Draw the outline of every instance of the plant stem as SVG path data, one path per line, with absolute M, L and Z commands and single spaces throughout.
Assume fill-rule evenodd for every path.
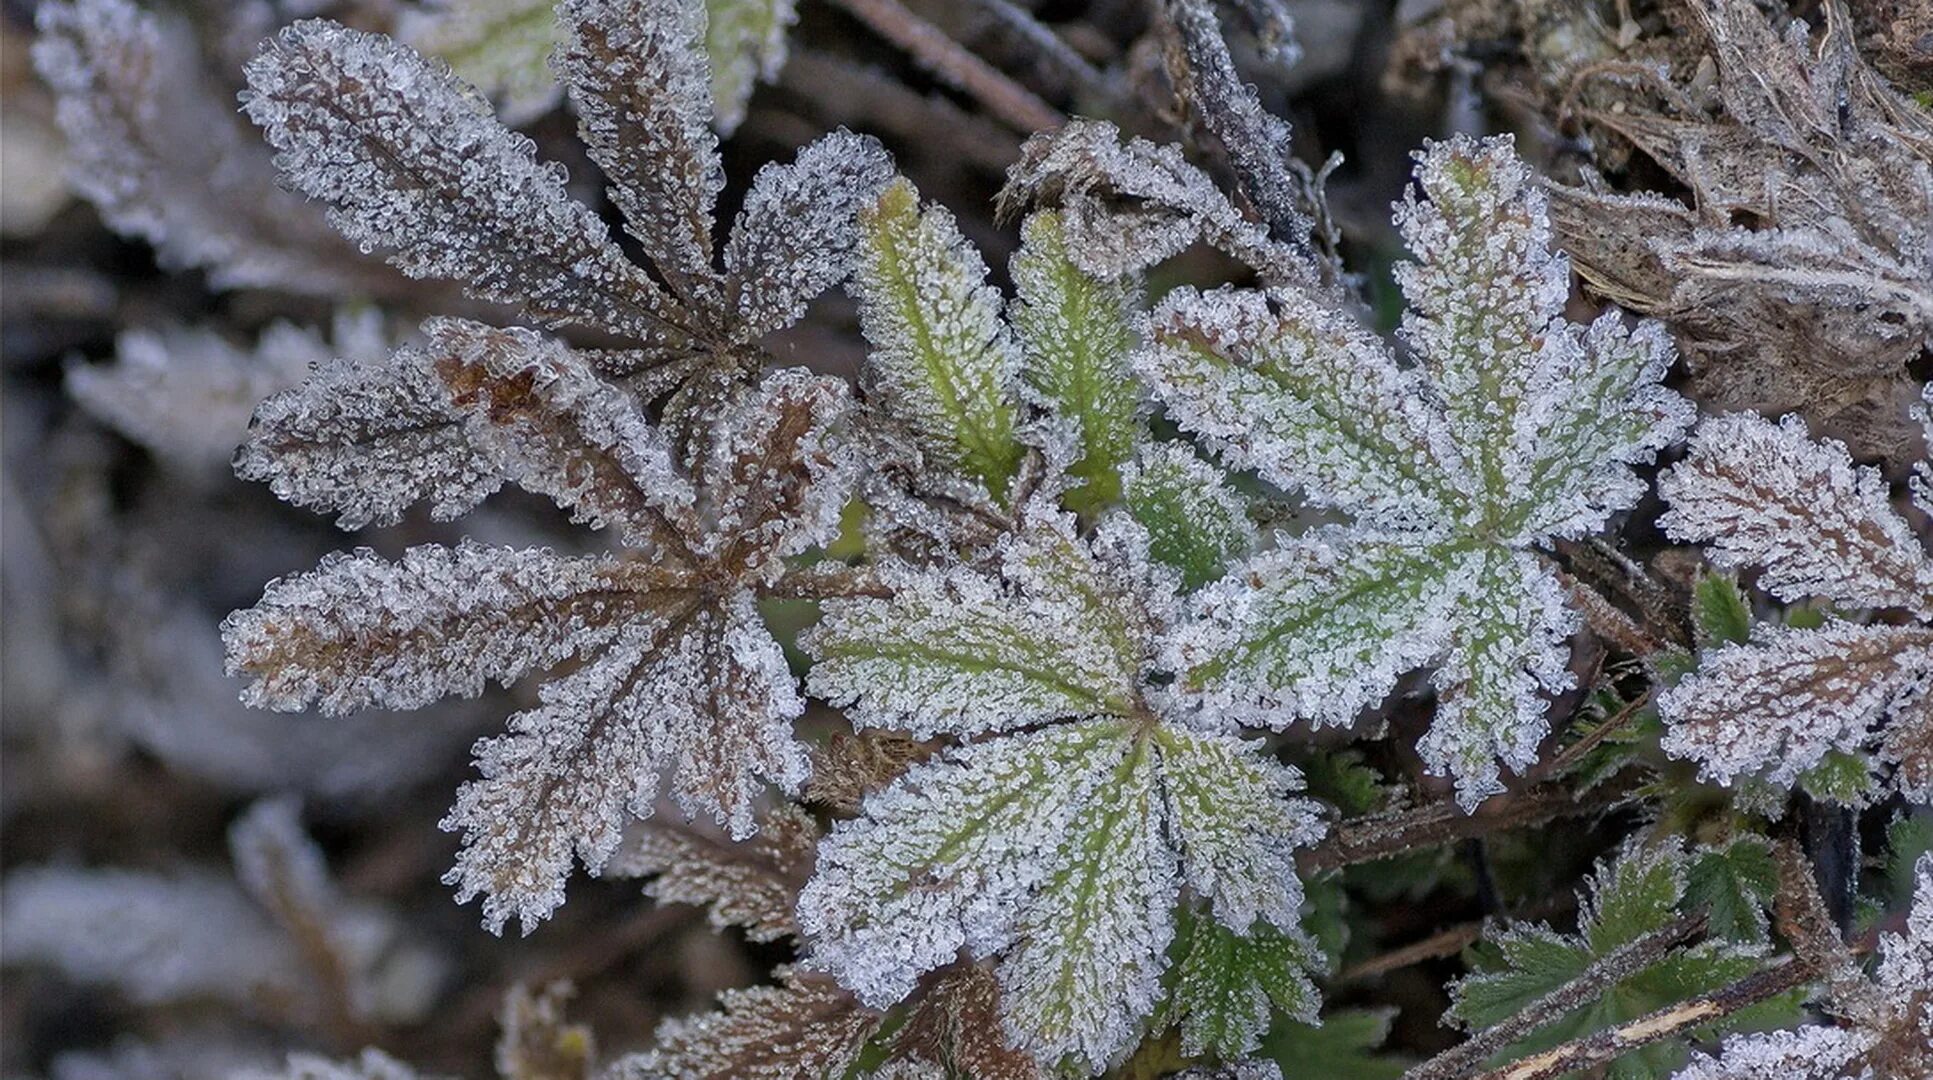
M 1590 815 L 1612 807 L 1629 795 L 1628 784 L 1606 784 L 1580 796 L 1559 783 L 1548 783 L 1488 801 L 1474 813 L 1465 813 L 1449 800 L 1407 810 L 1367 816 L 1342 823 L 1321 842 L 1299 853 L 1298 868 L 1306 874 L 1389 857 L 1422 847 L 1431 847 L 1558 818 Z
M 1065 123 L 1065 116 L 896 0 L 833 0 L 836 4 L 905 52 L 936 77 L 970 96 L 1009 126 L 1024 133 L 1053 130 Z
M 1498 1052 L 1587 1003 L 1620 982 L 1642 970 L 1705 928 L 1703 916 L 1682 916 L 1656 930 L 1635 939 L 1593 962 L 1578 976 L 1505 1019 L 1405 1073 L 1403 1080 L 1456 1080 L 1469 1075 Z
M 1547 1080 L 1608 1063 L 1636 1049 L 1711 1023 L 1803 985 L 1813 977 L 1811 966 L 1796 958 L 1757 972 L 1719 990 L 1703 994 L 1636 1019 L 1567 1043 L 1478 1076 L 1475 1080 Z

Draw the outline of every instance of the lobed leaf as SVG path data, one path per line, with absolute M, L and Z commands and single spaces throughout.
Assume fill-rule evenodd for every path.
M 1307 1023 L 1316 1022 L 1320 995 L 1303 971 L 1320 963 L 1309 941 L 1262 925 L 1240 934 L 1212 919 L 1183 916 L 1172 996 L 1163 1017 L 1171 1018 L 1180 1031 L 1182 1052 L 1192 1058 L 1210 1054 L 1223 1060 L 1237 1059 L 1257 1050 L 1277 1013 Z
M 496 932 L 514 914 L 528 932 L 563 901 L 563 883 L 574 856 L 598 873 L 616 849 L 626 820 L 649 815 L 662 782 L 685 813 L 711 812 L 738 839 L 754 831 L 752 805 L 769 780 L 790 794 L 804 781 L 807 764 L 803 750 L 792 740 L 791 723 L 804 709 L 782 652 L 760 620 L 752 595 L 739 591 L 711 604 L 688 601 L 684 607 L 629 620 L 589 663 L 543 686 L 538 707 L 512 717 L 509 734 L 481 741 L 476 752 L 482 779 L 466 782 L 442 827 L 463 833 L 463 848 L 444 882 L 457 887 L 459 903 L 482 896 L 484 924 Z
M 521 304 L 533 316 L 553 324 L 574 323 L 653 343 L 677 342 L 686 336 L 682 316 L 644 272 L 627 261 L 595 214 L 568 196 L 562 168 L 537 162 L 531 141 L 502 127 L 485 101 L 443 67 L 388 39 L 321 20 L 304 20 L 282 30 L 248 66 L 243 108 L 279 152 L 276 162 L 290 186 L 330 206 L 330 219 L 346 237 L 367 249 L 390 248 L 390 261 L 412 276 L 462 280 L 482 299 Z
M 985 485 L 997 497 L 1003 497 L 1021 459 L 1013 392 L 1020 359 L 1001 320 L 998 292 L 985 283 L 985 265 L 959 233 L 950 214 L 938 206 L 921 210 L 915 188 L 904 179 L 894 182 L 860 217 L 862 241 L 853 283 L 864 335 L 875 346 L 867 361 L 866 380 L 880 410 L 908 427 L 924 452 L 944 468 Z
M 1713 561 L 1726 569 L 1760 566 L 1763 588 L 1786 601 L 1813 595 L 1851 606 L 1900 607 L 1933 617 L 1933 561 L 1906 521 L 1891 507 L 1887 485 L 1875 469 L 1854 466 L 1843 444 L 1809 439 L 1804 423 L 1794 416 L 1775 424 L 1748 413 L 1707 419 L 1692 437 L 1690 455 L 1660 479 L 1660 492 L 1671 506 L 1660 522 L 1673 539 L 1707 544 Z
M 796 22 L 796 0 L 707 0 L 705 49 L 710 65 L 711 90 L 714 103 L 714 124 L 722 135 L 730 135 L 744 119 L 746 104 L 757 83 L 775 80 L 786 61 L 788 29 Z
M 719 996 L 721 1011 L 665 1021 L 656 1030 L 653 1049 L 618 1060 L 605 1073 L 617 1080 L 638 1080 L 670 1076 L 700 1080 L 782 1080 L 802 1076 L 844 1076 L 883 1019 L 825 977 L 780 968 L 778 985 L 727 991 Z
M 712 928 L 742 927 L 749 941 L 766 942 L 797 934 L 792 909 L 799 887 L 811 865 L 813 850 L 823 830 L 807 812 L 786 804 L 765 815 L 759 835 L 744 843 L 731 843 L 705 831 L 674 823 L 655 820 L 642 823 L 603 867 L 603 876 L 652 878 L 644 892 L 658 902 L 704 905 Z
M 520 126 L 541 117 L 559 104 L 562 95 L 548 63 L 561 35 L 553 0 L 434 0 L 420 8 L 406 8 L 400 13 L 394 37 L 425 55 L 446 61 L 457 75 L 496 101 L 498 114 L 506 125 Z
M 1129 374 L 1126 357 L 1139 345 L 1141 316 L 1136 282 L 1098 279 L 1085 273 L 1071 261 L 1059 216 L 1048 211 L 1030 215 L 1022 229 L 1023 242 L 1011 265 L 1018 297 L 1008 313 L 1022 356 L 1022 393 L 1048 414 L 1072 424 L 1079 440 L 1079 455 L 1066 470 L 1076 486 L 1063 497 L 1069 507 L 1089 518 L 1120 498 L 1120 471 L 1142 439 L 1139 393 Z

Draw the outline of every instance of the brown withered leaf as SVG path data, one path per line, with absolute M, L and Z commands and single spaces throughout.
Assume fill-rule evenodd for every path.
M 1045 1074 L 1031 1056 L 1008 1046 L 999 1006 L 1000 986 L 992 972 L 978 965 L 962 963 L 944 972 L 918 1002 L 892 1042 L 894 1058 L 937 1065 L 949 1076 L 966 1076 L 981 1080 L 1039 1080 Z
M 794 911 L 799 891 L 810 872 L 814 850 L 823 831 L 810 814 L 791 804 L 781 804 L 762 820 L 759 833 L 749 841 L 736 844 L 709 830 L 657 819 L 638 824 L 603 869 L 603 877 L 650 877 L 644 892 L 661 903 L 684 903 L 706 906 L 712 927 L 742 926 L 747 938 L 759 943 L 797 935 Z
M 665 1021 L 657 1031 L 654 1049 L 616 1061 L 608 1074 L 615 1080 L 636 1080 L 668 1076 L 697 1080 L 791 1080 L 796 1077 L 843 1076 L 882 1021 L 882 1014 L 865 1008 L 828 976 L 779 969 L 779 985 L 727 991 L 720 995 L 721 1011 Z
M 842 814 L 855 814 L 867 793 L 885 788 L 909 768 L 931 757 L 940 747 L 936 740 L 920 740 L 901 732 L 874 728 L 853 733 L 835 732 L 826 743 L 812 753 L 812 777 L 803 794 L 806 800 Z
M 783 654 L 759 615 L 756 600 L 786 574 L 785 557 L 832 538 L 859 466 L 842 433 L 852 404 L 845 384 L 796 369 L 777 372 L 738 396 L 689 467 L 631 397 L 597 374 L 593 360 L 534 333 L 439 319 L 418 359 L 427 375 L 413 391 L 434 423 L 461 423 L 463 444 L 487 463 L 487 473 L 551 498 L 581 521 L 613 531 L 627 551 L 578 557 L 474 545 L 417 547 L 392 564 L 368 552 L 328 558 L 316 571 L 275 582 L 258 605 L 224 623 L 231 673 L 254 676 L 247 700 L 271 708 L 415 707 L 449 694 L 468 695 L 574 659 L 579 664 L 543 686 L 538 706 L 512 718 L 510 732 L 478 744 L 480 779 L 465 785 L 443 826 L 464 835 L 465 845 L 447 879 L 464 899 L 482 895 L 485 923 L 497 929 L 513 914 L 528 928 L 562 902 L 562 883 L 575 857 L 596 871 L 616 849 L 625 822 L 648 813 L 662 784 L 687 813 L 712 813 L 741 839 L 753 831 L 753 804 L 769 782 L 795 792 L 806 774 L 806 757 L 790 731 L 804 704 Z M 317 422 L 298 388 L 278 426 L 360 437 L 366 425 Z M 258 440 L 272 459 L 275 424 Z M 361 449 L 338 450 L 338 460 L 352 466 Z M 446 465 L 433 456 L 419 467 L 441 474 Z M 396 485 L 415 494 L 438 485 Z

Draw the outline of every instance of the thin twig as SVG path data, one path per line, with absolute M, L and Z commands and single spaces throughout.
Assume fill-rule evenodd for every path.
M 1065 123 L 1065 117 L 1046 102 L 959 44 L 937 27 L 912 12 L 896 0 L 832 0 L 836 4 L 901 49 L 932 74 L 975 99 L 992 114 L 1016 130 L 1026 133 L 1053 130 Z
M 1254 89 L 1243 81 L 1234 66 L 1215 13 L 1204 0 L 1163 0 L 1161 10 L 1172 33 L 1168 67 L 1178 95 L 1187 101 L 1204 128 L 1222 147 L 1244 195 L 1261 215 L 1275 240 L 1290 245 L 1307 258 L 1316 258 L 1311 246 L 1314 221 L 1302 206 L 1309 201 L 1308 185 L 1291 174 L 1291 134 L 1289 124 L 1263 109 Z
M 1594 726 L 1575 742 L 1533 769 L 1528 775 L 1533 779 L 1540 780 L 1562 776 L 1609 736 L 1627 723 L 1636 713 L 1650 702 L 1655 692 L 1655 688 L 1649 688 L 1643 693 Z
M 1547 1080 L 1608 1063 L 1644 1046 L 1714 1022 L 1803 985 L 1812 978 L 1811 966 L 1796 958 L 1758 972 L 1718 990 L 1698 996 L 1597 1033 L 1567 1043 L 1478 1076 L 1475 1080 Z
M 1483 922 L 1468 922 L 1453 926 L 1415 942 L 1375 956 L 1343 969 L 1336 977 L 1338 983 L 1362 982 L 1426 961 L 1457 953 L 1481 937 Z
M 1596 960 L 1573 979 L 1521 1009 L 1508 1018 L 1484 1030 L 1405 1073 L 1402 1080 L 1459 1080 L 1477 1070 L 1485 1060 L 1543 1027 L 1582 1006 L 1620 982 L 1656 962 L 1675 947 L 1702 931 L 1705 925 L 1704 916 L 1684 916 L 1637 938 Z
M 1122 94 L 1122 87 L 1093 65 L 1054 31 L 1042 23 L 1031 13 L 1008 0 L 973 0 L 976 6 L 987 12 L 993 19 L 1026 42 L 1061 72 L 1064 77 L 1082 92 L 1104 100 L 1118 101 Z
M 1628 785 L 1603 785 L 1580 796 L 1561 784 L 1544 784 L 1488 801 L 1474 813 L 1466 813 L 1448 800 L 1411 809 L 1369 816 L 1344 822 L 1319 843 L 1301 852 L 1296 863 L 1305 874 L 1394 856 L 1417 848 L 1440 846 L 1460 840 L 1564 817 L 1589 816 L 1614 806 L 1629 794 Z

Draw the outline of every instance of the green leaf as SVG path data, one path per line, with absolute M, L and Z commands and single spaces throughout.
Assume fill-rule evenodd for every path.
M 710 61 L 711 85 L 714 102 L 714 126 L 723 134 L 730 134 L 744 118 L 746 104 L 757 82 L 774 80 L 785 62 L 788 30 L 796 20 L 796 0 L 706 0 L 707 19 L 705 45 Z
M 1127 357 L 1140 341 L 1138 288 L 1132 282 L 1099 280 L 1082 272 L 1069 260 L 1058 214 L 1043 211 L 1030 216 L 1023 226 L 1023 244 L 1011 263 L 1018 298 L 1009 313 L 1023 356 L 1023 389 L 1030 399 L 1056 417 L 1075 424 L 1081 453 L 1067 471 L 1078 484 L 1063 497 L 1066 505 L 1089 518 L 1119 499 L 1121 492 L 1120 467 L 1130 459 L 1144 432 L 1138 415 L 1140 394 L 1127 368 Z
M 879 572 L 893 590 L 892 597 L 827 601 L 821 625 L 801 637 L 801 646 L 817 660 L 809 674 L 810 692 L 848 711 L 860 726 L 903 727 L 922 735 L 944 730 L 962 734 L 1000 730 L 1067 716 L 1131 713 L 1138 692 L 1143 646 L 1128 610 L 1110 601 L 1108 586 L 1064 515 L 1054 515 L 1009 540 L 999 582 L 964 567 L 920 569 L 888 563 Z
M 986 268 L 980 256 L 961 236 L 951 214 L 938 206 L 921 209 L 916 188 L 902 177 L 860 216 L 862 238 L 851 288 L 859 300 L 862 331 L 873 346 L 864 375 L 882 410 L 905 425 L 936 464 L 984 484 L 995 496 L 1003 498 L 1023 453 L 1017 440 L 1014 392 L 1020 357 L 1000 316 L 1000 295 L 986 283 Z
M 1259 924 L 1247 934 L 1239 934 L 1214 919 L 1183 910 L 1174 952 L 1177 956 L 1172 994 L 1156 1026 L 1178 1026 L 1184 1054 L 1194 1058 L 1209 1053 L 1223 1060 L 1239 1059 L 1256 1049 L 1274 1014 L 1306 1022 L 1315 1020 L 1321 998 L 1303 970 L 1319 962 L 1312 943 Z
M 1695 851 L 1686 870 L 1684 907 L 1690 911 L 1703 911 L 1708 917 L 1708 930 L 1711 935 L 1737 941 L 1758 943 L 1767 940 L 1767 911 L 1776 890 L 1778 878 L 1770 842 L 1754 834 L 1741 834 L 1723 846 Z
M 1871 805 L 1879 792 L 1879 779 L 1870 756 L 1861 751 L 1835 748 L 1827 751 L 1819 762 L 1799 776 L 1798 785 L 1817 800 L 1859 808 Z
M 447 62 L 456 74 L 495 100 L 505 123 L 518 126 L 543 114 L 561 101 L 561 93 L 548 60 L 561 35 L 552 0 L 445 0 L 430 8 L 406 11 L 398 23 L 397 38 L 420 52 Z
M 1288 1019 L 1277 1024 L 1263 1041 L 1262 1055 L 1275 1061 L 1282 1069 L 1284 1080 L 1398 1080 L 1410 1064 L 1401 1058 L 1374 1052 L 1386 1042 L 1395 1010 L 1338 1010 L 1322 1017 L 1319 1026 Z
M 1221 576 L 1231 561 L 1248 553 L 1257 541 L 1257 530 L 1247 515 L 1245 503 L 1218 468 L 1203 460 L 1185 443 L 1161 443 L 1148 446 L 1125 473 L 1125 495 L 1128 512 L 1148 531 L 1151 557 L 1181 573 L 1183 588 L 1191 591 Z
M 1311 753 L 1300 761 L 1308 792 L 1337 806 L 1345 818 L 1367 814 L 1381 807 L 1389 796 L 1382 774 L 1367 762 L 1363 750 L 1352 748 Z
M 1472 974 L 1453 985 L 1451 1015 L 1473 1030 L 1490 1027 L 1577 978 L 1594 962 L 1672 921 L 1685 906 L 1689 860 L 1676 841 L 1628 848 L 1595 874 L 1581 909 L 1579 933 L 1563 935 L 1543 925 L 1515 926 L 1471 949 Z M 1665 1006 L 1725 986 L 1765 965 L 1761 948 L 1713 938 L 1687 948 L 1679 948 L 1609 987 L 1588 1004 L 1560 1017 L 1497 1055 L 1494 1061 L 1504 1061 L 1642 1017 Z M 1687 1056 L 1686 1040 L 1673 1038 L 1620 1058 L 1610 1074 L 1628 1080 L 1667 1075 Z M 1717 1028 L 1730 1029 L 1781 1013 L 1790 1003 L 1782 998 L 1764 1009 L 1730 1016 Z M 1749 871 L 1752 856 L 1741 849 L 1738 862 Z
M 1701 647 L 1743 643 L 1749 640 L 1752 620 L 1750 603 L 1732 574 L 1707 573 L 1700 576 L 1694 587 L 1693 614 L 1695 627 Z

